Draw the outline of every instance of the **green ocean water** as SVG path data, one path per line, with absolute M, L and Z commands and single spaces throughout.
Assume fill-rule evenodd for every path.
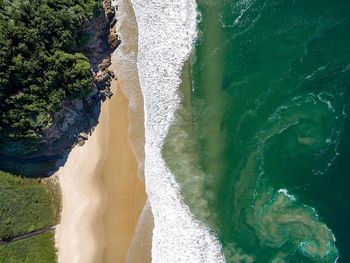
M 170 130 L 162 154 L 175 176 L 185 200 L 194 215 L 213 230 L 221 242 L 227 262 L 336 262 L 350 262 L 350 123 L 349 119 L 350 101 L 350 0 L 221 0 L 198 0 L 200 16 L 198 40 L 190 60 L 184 68 L 182 88 L 183 104 L 176 114 L 177 120 Z

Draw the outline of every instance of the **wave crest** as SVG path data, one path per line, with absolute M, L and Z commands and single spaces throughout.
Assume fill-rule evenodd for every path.
M 144 99 L 145 121 L 145 175 L 146 187 L 154 216 L 155 226 L 153 233 L 152 258 L 154 262 L 224 262 L 220 244 L 206 226 L 194 219 L 189 209 L 180 196 L 179 189 L 174 177 L 163 160 L 161 151 L 170 126 L 175 119 L 175 111 L 179 108 L 180 100 L 178 87 L 181 82 L 180 77 L 182 67 L 190 53 L 196 37 L 196 21 L 197 13 L 195 0 L 188 1 L 184 0 L 177 1 L 163 0 L 146 1 L 138 0 L 132 1 L 138 24 L 139 38 L 138 68 L 141 87 Z

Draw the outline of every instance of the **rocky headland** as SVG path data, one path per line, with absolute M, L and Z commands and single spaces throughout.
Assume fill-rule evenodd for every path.
M 113 52 L 120 44 L 120 40 L 116 32 L 115 27 L 117 21 L 115 17 L 116 6 L 113 6 L 111 0 L 104 0 L 100 13 L 94 19 L 85 21 L 82 25 L 82 32 L 87 38 L 87 42 L 75 51 L 84 54 L 89 60 L 93 74 L 93 82 L 90 93 L 82 99 L 66 100 L 62 102 L 60 110 L 52 114 L 52 124 L 44 130 L 39 138 L 19 139 L 17 138 L 0 141 L 0 165 L 4 169 L 14 173 L 19 173 L 23 175 L 39 177 L 50 175 L 56 170 L 60 163 L 63 163 L 68 153 L 76 144 L 83 145 L 88 136 L 94 129 L 98 121 L 101 103 L 113 95 L 110 89 L 111 80 L 117 77 L 114 74 L 109 68 L 111 64 L 111 56 Z

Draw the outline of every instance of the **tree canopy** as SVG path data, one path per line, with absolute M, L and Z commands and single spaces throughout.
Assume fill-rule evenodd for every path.
M 82 54 L 76 52 L 81 44 L 83 35 L 81 28 L 85 21 L 94 17 L 101 9 L 101 1 L 94 0 L 0 0 L 0 137 L 40 137 L 41 131 L 52 123 L 52 113 L 59 109 L 62 103 L 66 99 L 82 98 L 88 94 L 92 86 L 92 72 L 87 58 Z

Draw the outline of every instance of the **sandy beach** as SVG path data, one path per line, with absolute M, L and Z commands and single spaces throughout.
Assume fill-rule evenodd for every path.
M 73 148 L 65 164 L 58 172 L 62 195 L 62 204 L 61 221 L 56 231 L 56 244 L 58 251 L 58 261 L 63 263 L 80 262 L 125 262 L 127 252 L 134 234 L 139 215 L 146 202 L 146 196 L 143 184 L 137 175 L 137 163 L 129 143 L 129 137 L 128 100 L 117 86 L 117 80 L 112 83 L 113 97 L 102 104 L 99 122 L 95 130 L 83 146 Z
M 113 262 L 144 263 L 151 262 L 151 257 L 153 222 L 153 216 L 144 188 L 144 123 L 143 100 L 138 77 L 137 61 L 138 45 L 138 33 L 136 20 L 130 0 L 125 0 L 118 3 L 116 31 L 123 41 L 113 54 L 111 68 L 118 77 L 118 81 L 112 81 L 112 89 L 114 96 L 102 104 L 99 119 L 99 123 L 93 133 L 82 147 L 75 147 L 70 154 L 66 164 L 58 171 L 62 193 L 62 205 L 61 222 L 56 232 L 56 244 L 58 248 L 58 258 L 60 263 L 82 262 L 86 263 Z
M 129 127 L 128 120 L 128 100 L 120 89 L 118 89 L 115 99 L 112 99 L 109 103 L 110 120 L 109 125 L 109 140 L 107 154 L 101 172 L 102 183 L 108 195 L 108 200 L 103 219 L 105 226 L 105 236 L 106 244 L 104 254 L 103 262 L 125 262 L 126 255 L 134 234 L 136 225 L 140 214 L 147 198 L 144 189 L 144 185 L 137 176 L 137 162 L 130 147 L 128 131 Z
M 118 1 L 118 11 L 116 15 L 118 22 L 115 29 L 122 40 L 121 44 L 115 52 L 112 58 L 114 67 L 118 77 L 119 86 L 129 101 L 129 136 L 131 147 L 138 164 L 138 176 L 144 181 L 144 164 L 145 156 L 144 147 L 145 143 L 144 130 L 144 103 L 139 80 L 137 64 L 138 50 L 138 27 L 132 5 L 130 0 Z M 149 202 L 147 202 L 140 215 L 132 241 L 129 247 L 125 262 L 130 263 L 147 263 L 151 262 L 152 238 L 154 225 L 152 212 Z

